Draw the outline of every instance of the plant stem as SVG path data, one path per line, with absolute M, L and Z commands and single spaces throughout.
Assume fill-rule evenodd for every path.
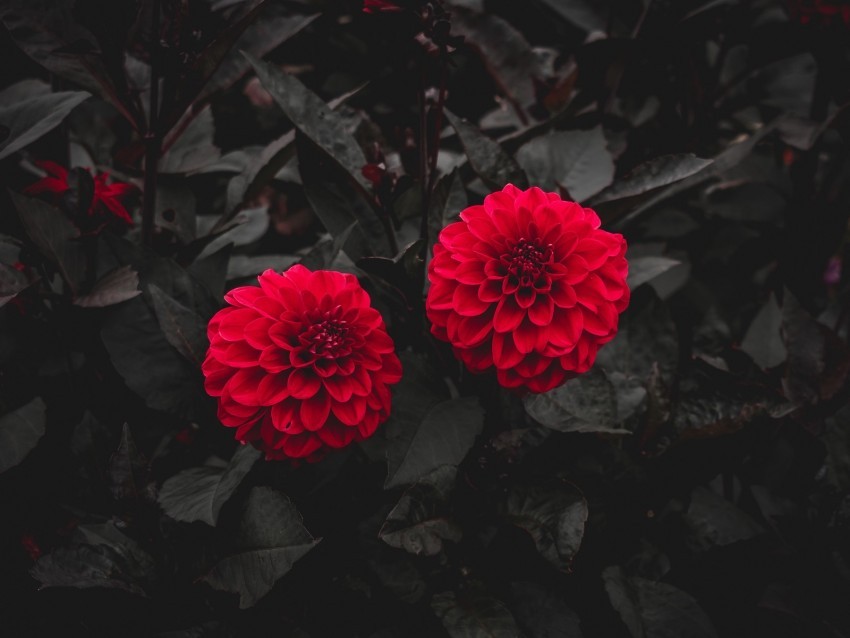
M 157 172 L 161 142 L 158 127 L 160 63 L 160 10 L 161 0 L 152 0 L 152 13 L 150 94 L 148 123 L 144 138 L 145 142 L 144 191 L 142 219 L 142 239 L 144 244 L 148 246 L 152 244 L 154 225 L 157 182 Z
M 424 64 L 420 68 L 420 84 L 418 94 L 419 120 L 419 177 L 421 192 L 422 211 L 421 215 L 420 238 L 424 240 L 426 247 L 428 239 L 428 227 L 430 196 L 428 176 L 429 161 L 428 148 L 428 128 L 425 89 L 425 73 Z

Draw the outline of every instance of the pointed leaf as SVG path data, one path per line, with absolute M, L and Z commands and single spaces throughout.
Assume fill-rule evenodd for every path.
M 148 286 L 157 320 L 168 342 L 173 346 L 187 359 L 199 365 L 203 361 L 208 345 L 206 330 L 207 323 L 195 312 L 163 292 L 155 283 Z
M 651 190 L 672 184 L 700 172 L 714 161 L 710 159 L 699 158 L 691 153 L 660 156 L 639 165 L 627 174 L 615 181 L 612 185 L 601 192 L 592 200 L 594 204 L 615 200 L 642 194 Z
M 741 344 L 741 349 L 749 355 L 762 369 L 769 369 L 777 366 L 785 361 L 788 353 L 781 336 L 782 312 L 773 293 L 772 292 L 768 299 L 755 316 L 747 331 Z
M 630 289 L 633 290 L 639 286 L 652 281 L 675 266 L 679 265 L 681 262 L 670 258 L 659 256 L 643 256 L 629 259 L 629 270 L 627 282 Z
M 478 128 L 448 111 L 445 112 L 446 117 L 457 133 L 463 146 L 473 170 L 493 189 L 500 189 L 510 183 L 520 188 L 526 188 L 529 182 L 524 172 L 513 158 L 505 152 L 497 142 L 483 134 Z
M 139 287 L 139 280 L 138 273 L 129 266 L 122 266 L 101 278 L 88 294 L 80 296 L 75 299 L 74 304 L 83 307 L 107 307 L 134 298 L 142 293 Z
M 45 432 L 46 416 L 46 406 L 41 398 L 37 397 L 25 405 L 0 417 L 0 474 L 21 463 L 37 444 Z

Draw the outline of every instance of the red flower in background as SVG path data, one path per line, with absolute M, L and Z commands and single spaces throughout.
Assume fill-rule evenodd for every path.
M 108 183 L 109 173 L 99 173 L 93 177 L 94 190 L 91 203 L 88 210 L 89 216 L 110 214 L 133 226 L 133 222 L 128 212 L 121 202 L 121 198 L 134 189 L 132 185 L 120 182 Z M 70 187 L 68 181 L 68 170 L 52 161 L 39 161 L 35 164 L 46 171 L 48 175 L 26 188 L 24 192 L 28 194 L 36 194 L 46 192 L 51 193 L 60 198 Z
M 425 304 L 433 335 L 452 344 L 456 355 L 475 373 L 495 367 L 499 384 L 522 391 L 545 392 L 592 367 L 599 347 L 613 339 L 617 331 L 619 314 L 627 307 L 630 295 L 627 285 L 626 242 L 621 235 L 600 230 L 600 220 L 594 211 L 536 188 L 523 191 L 510 184 L 501 191 L 488 195 L 483 204 L 463 210 L 460 221 L 449 225 L 440 234 L 428 272 L 431 284 Z
M 390 12 L 398 12 L 403 10 L 402 8 L 394 3 L 387 0 L 364 0 L 363 5 L 363 12 L 367 13 Z
M 389 415 L 391 400 L 389 385 L 401 380 L 401 366 L 380 314 L 370 304 L 370 298 L 353 275 L 329 271 L 311 271 L 297 264 L 281 275 L 269 269 L 258 277 L 260 285 L 235 288 L 224 296 L 230 306 L 219 311 L 208 324 L 210 347 L 202 367 L 207 392 L 218 399 L 218 417 L 225 426 L 236 428 L 236 439 L 252 443 L 265 452 L 267 458 L 318 458 L 329 448 L 339 448 L 370 436 Z

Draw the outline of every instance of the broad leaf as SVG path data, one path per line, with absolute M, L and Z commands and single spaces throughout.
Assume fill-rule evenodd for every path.
M 517 152 L 516 158 L 528 176 L 530 182 L 548 191 L 558 191 L 561 187 L 565 188 L 572 199 L 579 202 L 583 202 L 610 184 L 613 180 L 615 169 L 614 162 L 601 127 L 588 130 L 560 131 L 540 136 L 523 145 Z
M 523 171 L 514 159 L 504 151 L 496 141 L 488 137 L 472 124 L 446 110 L 446 117 L 458 135 L 473 169 L 491 188 L 499 190 L 509 183 L 524 189 L 529 183 Z
M 588 506 L 582 494 L 575 486 L 565 483 L 534 486 L 519 485 L 511 488 L 500 510 L 502 515 L 506 520 L 529 533 L 542 557 L 556 567 L 564 571 L 568 570 L 580 547 L 588 514 Z
M 46 416 L 46 406 L 42 399 L 37 397 L 23 406 L 0 417 L 0 474 L 21 463 L 37 444 L 45 432 Z
M 435 405 L 426 413 L 414 435 L 407 446 L 400 454 L 397 463 L 391 462 L 390 472 L 385 485 L 385 489 L 412 484 L 442 465 L 459 465 L 464 458 L 483 428 L 484 413 L 477 398 L 462 398 L 444 401 Z
M 639 195 L 658 188 L 669 185 L 698 173 L 711 164 L 714 160 L 699 158 L 690 153 L 660 156 L 639 165 L 627 174 L 615 181 L 612 185 L 601 192 L 593 199 L 593 204 Z
M 299 263 L 311 270 L 329 269 L 356 227 L 358 222 L 353 222 L 350 226 L 338 234 L 334 237 L 324 239 L 317 243 L 305 256 L 301 258 Z
M 588 372 L 563 384 L 545 393 L 531 394 L 525 397 L 524 404 L 529 415 L 544 426 L 563 432 L 588 432 L 629 433 L 618 427 L 617 398 L 614 387 L 601 370 L 595 367 Z
M 687 540 L 688 546 L 697 551 L 707 550 L 714 547 L 723 546 L 739 541 L 749 539 L 764 533 L 764 528 L 743 511 L 727 500 L 706 487 L 697 487 L 691 494 L 689 505 L 683 519 L 689 530 Z
M 598 31 L 606 31 L 607 18 L 600 10 L 600 5 L 592 0 L 543 0 L 543 2 L 559 15 L 572 24 L 582 29 L 587 32 Z
M 25 274 L 15 268 L 4 263 L 0 262 L 0 308 L 16 296 L 30 285 L 30 282 Z
M 445 464 L 423 477 L 406 491 L 388 516 L 379 534 L 380 538 L 389 545 L 416 554 L 431 556 L 440 553 L 444 539 L 459 543 L 462 535 L 461 529 L 447 517 L 446 502 L 455 482 L 457 468 Z
M 166 480 L 159 492 L 158 502 L 168 516 L 178 521 L 187 522 L 201 521 L 213 526 L 217 524 L 219 515 L 222 508 L 254 465 L 260 454 L 253 446 L 245 445 L 238 447 L 227 467 L 207 466 L 187 469 Z
M 681 263 L 675 259 L 659 256 L 642 256 L 629 259 L 628 264 L 629 270 L 627 282 L 628 287 L 632 290 L 645 283 L 650 282 L 664 273 Z
M 192 112 L 186 115 L 193 118 L 161 157 L 157 166 L 160 173 L 186 174 L 199 171 L 218 160 L 222 152 L 214 143 L 215 130 L 212 110 L 209 106 L 197 113 Z
M 0 91 L 0 125 L 6 128 L 9 132 L 5 138 L 0 141 L 0 159 L 5 158 L 36 140 L 60 124 L 75 107 L 90 96 L 89 92 L 79 91 L 64 91 L 51 93 L 48 84 L 35 80 L 24 80 Z
M 430 602 L 434 612 L 440 619 L 451 638 L 518 638 L 519 630 L 510 612 L 502 602 L 489 596 L 475 594 L 458 596 L 453 592 L 444 592 L 435 595 Z
M 240 608 L 245 609 L 254 605 L 271 590 L 277 580 L 287 573 L 296 562 L 316 546 L 320 539 L 315 539 L 302 525 L 301 517 L 293 505 L 285 496 L 267 487 L 257 487 L 251 491 L 241 525 L 237 553 L 218 562 L 202 580 L 216 589 L 239 594 Z
M 206 332 L 207 322 L 196 313 L 165 293 L 156 284 L 150 284 L 148 288 L 159 325 L 169 343 L 173 346 L 188 360 L 200 365 L 204 358 L 208 344 Z
M 217 252 L 227 245 L 242 246 L 255 242 L 264 236 L 269 226 L 268 208 L 264 206 L 241 210 L 228 225 L 228 229 L 223 232 L 210 241 L 198 257 L 200 259 L 211 255 Z M 198 217 L 198 235 L 200 236 L 212 231 L 216 220 Z
M 133 298 L 143 293 L 139 288 L 139 280 L 138 273 L 129 266 L 122 266 L 99 279 L 88 294 L 79 296 L 75 299 L 74 304 L 83 307 L 104 307 L 114 305 Z
M 761 367 L 765 369 L 773 368 L 785 361 L 787 357 L 787 351 L 781 337 L 782 311 L 777 303 L 775 295 L 771 293 L 768 299 L 755 316 L 746 333 L 740 347 L 745 352 Z
M 638 577 L 627 577 L 620 567 L 609 567 L 602 572 L 606 590 L 613 606 L 618 612 L 634 638 L 716 638 L 717 634 L 710 620 L 694 599 L 690 595 L 671 585 Z

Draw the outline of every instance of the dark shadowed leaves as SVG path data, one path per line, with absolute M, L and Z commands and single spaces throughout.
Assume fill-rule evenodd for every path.
M 139 288 L 139 280 L 138 273 L 129 266 L 121 266 L 101 278 L 94 286 L 90 292 L 75 299 L 74 304 L 83 307 L 107 307 L 133 298 L 143 293 Z
M 528 181 L 523 171 L 514 159 L 507 154 L 496 141 L 488 137 L 472 124 L 446 110 L 445 114 L 449 122 L 458 134 L 473 170 L 493 189 L 502 189 L 506 184 L 511 183 L 521 188 L 527 187 Z
M 772 368 L 784 362 L 787 356 L 787 351 L 781 337 L 780 330 L 782 323 L 782 311 L 777 303 L 775 295 L 771 293 L 768 299 L 758 312 L 749 327 L 741 344 L 741 349 L 745 352 L 761 367 L 765 369 Z
M 601 9 L 600 4 L 596 3 L 591 0 L 543 0 L 544 3 L 559 15 L 572 24 L 588 32 L 597 31 L 606 31 L 607 18 Z
M 403 549 L 414 554 L 431 556 L 437 554 L 441 551 L 444 539 L 459 543 L 462 535 L 461 528 L 449 519 L 446 512 L 448 497 L 454 486 L 457 471 L 454 466 L 444 465 L 423 477 L 407 490 L 387 518 L 379 534 L 380 538 L 390 546 Z
M 0 308 L 31 284 L 24 273 L 4 263 L 0 263 Z
M 216 525 L 222 508 L 254 465 L 261 453 L 248 444 L 238 447 L 227 467 L 207 466 L 187 469 L 165 481 L 160 491 L 158 502 L 168 516 L 182 522 L 202 521 L 212 526 Z
M 633 290 L 642 284 L 650 282 L 681 263 L 677 260 L 661 256 L 644 256 L 629 259 L 629 270 L 627 283 L 630 289 Z
M 764 528 L 743 511 L 727 500 L 706 487 L 698 487 L 692 492 L 689 506 L 684 516 L 684 520 L 689 529 L 687 540 L 689 546 L 693 549 L 699 551 L 730 544 L 738 541 L 746 540 L 765 532 Z
M 601 127 L 588 130 L 560 131 L 540 136 L 523 145 L 517 152 L 516 159 L 525 171 L 531 183 L 549 191 L 557 191 L 562 187 L 566 189 L 571 199 L 582 202 L 594 195 L 611 183 L 615 170 L 614 162 Z
M 301 259 L 299 263 L 311 270 L 328 269 L 337 257 L 353 231 L 357 225 L 357 222 L 353 222 L 348 227 L 334 237 L 328 238 L 319 242 Z
M 149 467 L 147 461 L 139 452 L 131 435 L 129 425 L 125 423 L 122 430 L 122 436 L 118 448 L 110 458 L 109 467 L 110 488 L 114 498 L 118 500 L 123 499 L 135 498 L 146 489 L 149 476 Z
M 661 156 L 639 165 L 596 196 L 593 201 L 594 204 L 639 195 L 660 187 L 669 185 L 697 173 L 712 164 L 712 160 L 699 158 L 691 153 Z
M 70 547 L 59 547 L 51 553 L 39 559 L 30 572 L 42 587 L 73 587 L 83 589 L 97 587 L 116 589 L 144 596 L 154 568 L 153 559 L 134 541 L 116 529 L 112 523 L 79 526 Z
M 483 428 L 484 412 L 476 398 L 469 397 L 444 401 L 433 406 L 423 417 L 413 436 L 405 446 L 400 442 L 398 449 L 390 447 L 388 451 L 389 473 L 384 488 L 391 488 L 414 483 L 441 465 L 458 465 L 464 458 Z
M 206 321 L 195 312 L 168 295 L 153 283 L 148 286 L 156 317 L 162 331 L 169 343 L 188 360 L 200 365 L 203 360 L 208 344 L 206 333 Z
M 603 572 L 603 579 L 612 605 L 617 611 L 628 628 L 633 638 L 717 638 L 717 634 L 708 617 L 691 596 L 674 586 L 637 577 L 627 577 L 620 567 L 608 567 Z
M 223 296 L 233 245 L 228 244 L 217 251 L 204 257 L 196 259 L 186 270 L 205 286 L 214 299 L 219 299 Z
M 0 417 L 0 474 L 22 462 L 35 446 L 44 434 L 46 421 L 46 407 L 42 399 L 38 397 L 23 406 Z
M 435 595 L 430 602 L 434 612 L 440 619 L 451 638 L 518 638 L 519 630 L 508 608 L 500 601 L 485 594 L 474 592 L 458 595 L 453 592 L 444 592 Z
M 617 398 L 614 386 L 600 369 L 596 368 L 559 386 L 545 393 L 528 395 L 523 401 L 529 415 L 544 426 L 563 432 L 594 432 L 625 433 L 629 432 L 618 427 Z
M 450 173 L 441 177 L 436 184 L 431 197 L 428 224 L 428 244 L 426 259 L 430 261 L 434 246 L 442 229 L 450 223 L 457 220 L 458 215 L 468 204 L 468 200 L 464 186 L 458 170 L 456 169 Z
M 501 509 L 501 514 L 506 520 L 529 533 L 542 557 L 560 570 L 568 570 L 581 544 L 588 515 L 588 506 L 581 492 L 574 485 L 564 482 L 547 485 L 519 485 L 511 489 Z
M 51 93 L 48 85 L 38 80 L 24 80 L 0 91 L 0 124 L 9 132 L 0 142 L 0 160 L 23 148 L 60 124 L 73 109 L 91 94 L 83 91 L 64 91 Z
M 529 638 L 582 638 L 579 619 L 577 615 L 560 596 L 542 585 L 532 582 L 516 582 L 511 584 L 510 607 L 519 625 Z
M 319 542 L 304 527 L 299 513 L 287 497 L 268 487 L 258 487 L 251 490 L 243 517 L 237 542 L 238 552 L 218 562 L 202 580 L 216 589 L 239 594 L 240 608 L 244 609 L 252 606 L 268 593 L 277 581 L 291 569 L 293 565 Z
M 214 143 L 215 127 L 211 108 L 207 107 L 198 113 L 186 114 L 192 118 L 186 127 L 162 156 L 158 165 L 158 170 L 162 173 L 184 174 L 198 171 L 217 161 L 221 154 L 221 150 Z

